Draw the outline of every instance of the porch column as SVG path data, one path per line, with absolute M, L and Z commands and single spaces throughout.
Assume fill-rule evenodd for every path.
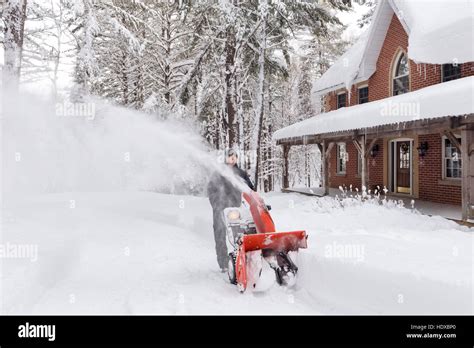
M 321 168 L 322 186 L 324 190 L 324 195 L 328 195 L 329 193 L 329 155 L 332 148 L 334 144 L 333 142 L 328 143 L 325 139 L 321 144 L 318 144 L 321 154 Z
M 354 139 L 353 142 L 362 160 L 360 171 L 361 171 L 360 175 L 361 187 L 361 192 L 364 185 L 367 189 L 367 177 L 368 179 L 367 170 L 367 159 L 369 158 L 370 152 L 370 151 L 375 142 L 372 140 L 371 144 L 370 144 L 368 149 L 367 150 L 365 144 L 366 138 L 364 134 L 363 136 L 361 136 L 359 140 Z
M 366 144 L 366 137 L 362 136 L 360 141 L 361 151 L 361 191 L 363 191 L 363 187 L 367 187 L 367 165 Z
M 474 130 L 470 128 L 461 130 L 461 146 L 462 168 L 462 219 L 465 221 L 473 218 L 474 194 Z
M 289 188 L 289 167 L 288 169 L 289 163 L 288 159 L 290 147 L 289 145 L 283 145 L 283 171 L 282 184 L 282 188 Z
M 322 186 L 324 190 L 324 195 L 328 195 L 329 193 L 328 180 L 328 166 L 326 154 L 326 141 L 323 141 L 320 148 L 321 152 L 321 168 Z
M 370 179 L 370 172 L 369 168 L 370 168 L 367 164 L 371 156 L 370 154 L 375 144 L 378 140 L 378 138 L 373 138 L 370 142 L 368 146 L 367 147 L 364 140 L 364 146 L 365 148 L 364 153 L 364 157 L 362 163 L 363 166 L 365 166 L 365 177 L 366 187 L 368 191 L 369 177 Z M 365 140 L 367 139 L 364 136 Z
M 366 137 L 361 135 L 360 140 L 353 140 L 354 145 L 358 151 L 359 154 L 361 158 L 361 193 L 364 186 L 367 188 L 367 162 L 368 154 L 366 150 Z

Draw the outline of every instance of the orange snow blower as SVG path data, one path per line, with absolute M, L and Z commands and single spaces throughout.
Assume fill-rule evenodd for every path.
M 237 285 L 240 292 L 245 292 L 249 278 L 249 272 L 259 273 L 257 277 L 253 275 L 252 279 L 256 279 L 260 276 L 262 269 L 251 269 L 247 253 L 261 250 L 261 255 L 275 272 L 277 282 L 281 285 L 290 285 L 295 278 L 298 269 L 288 254 L 291 251 L 296 251 L 300 248 L 307 248 L 307 236 L 305 231 L 277 232 L 272 218 L 269 212 L 271 207 L 266 205 L 256 191 L 242 193 L 242 205 L 238 208 L 225 208 L 224 215 L 227 231 L 227 247 L 229 251 L 229 262 L 228 273 L 230 282 Z M 251 284 L 255 287 L 255 283 Z

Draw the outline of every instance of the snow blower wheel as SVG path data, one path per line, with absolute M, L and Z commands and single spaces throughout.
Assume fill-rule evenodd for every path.
M 295 279 L 298 268 L 287 254 L 288 253 L 281 252 L 277 254 L 277 259 L 278 267 L 274 268 L 277 282 L 280 285 L 286 286 L 291 285 L 289 281 L 291 279 Z
M 236 273 L 235 269 L 236 259 L 234 253 L 230 253 L 229 255 L 228 268 L 228 274 L 229 280 L 231 284 L 235 285 L 237 284 Z

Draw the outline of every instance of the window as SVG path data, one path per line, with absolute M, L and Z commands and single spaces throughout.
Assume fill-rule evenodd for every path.
M 399 161 L 398 168 L 401 169 L 410 169 L 410 146 L 406 142 L 402 142 L 400 147 L 399 148 Z
M 461 65 L 459 64 L 443 64 L 442 67 L 442 82 L 445 82 L 456 79 L 461 78 Z
M 393 78 L 393 95 L 398 95 L 403 94 L 409 92 L 409 69 L 407 56 L 403 52 L 399 57 L 395 66 Z
M 337 95 L 337 109 L 341 108 L 346 106 L 346 93 L 342 93 Z
M 346 172 L 346 164 L 347 158 L 346 145 L 345 143 L 341 143 L 337 145 L 337 174 L 345 174 Z
M 458 179 L 462 177 L 462 169 L 461 154 L 448 138 L 443 137 L 443 177 L 446 179 Z M 459 143 L 461 143 L 461 138 L 457 136 L 456 137 Z
M 358 103 L 361 104 L 366 103 L 369 101 L 368 98 L 368 87 L 366 86 L 367 87 L 362 87 L 358 89 Z

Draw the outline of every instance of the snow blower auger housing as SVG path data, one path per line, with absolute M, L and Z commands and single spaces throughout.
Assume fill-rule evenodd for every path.
M 277 232 L 269 211 L 271 207 L 266 205 L 256 191 L 242 193 L 242 203 L 241 207 L 226 208 L 223 213 L 227 231 L 227 246 L 229 253 L 228 273 L 230 282 L 237 285 L 240 292 L 245 292 L 249 278 L 249 267 L 247 253 L 253 251 L 261 250 L 261 255 L 274 271 L 278 285 L 289 285 L 296 275 L 298 269 L 287 253 L 307 247 L 307 236 L 305 231 Z M 254 280 L 260 276 L 261 268 L 257 277 L 253 277 Z

